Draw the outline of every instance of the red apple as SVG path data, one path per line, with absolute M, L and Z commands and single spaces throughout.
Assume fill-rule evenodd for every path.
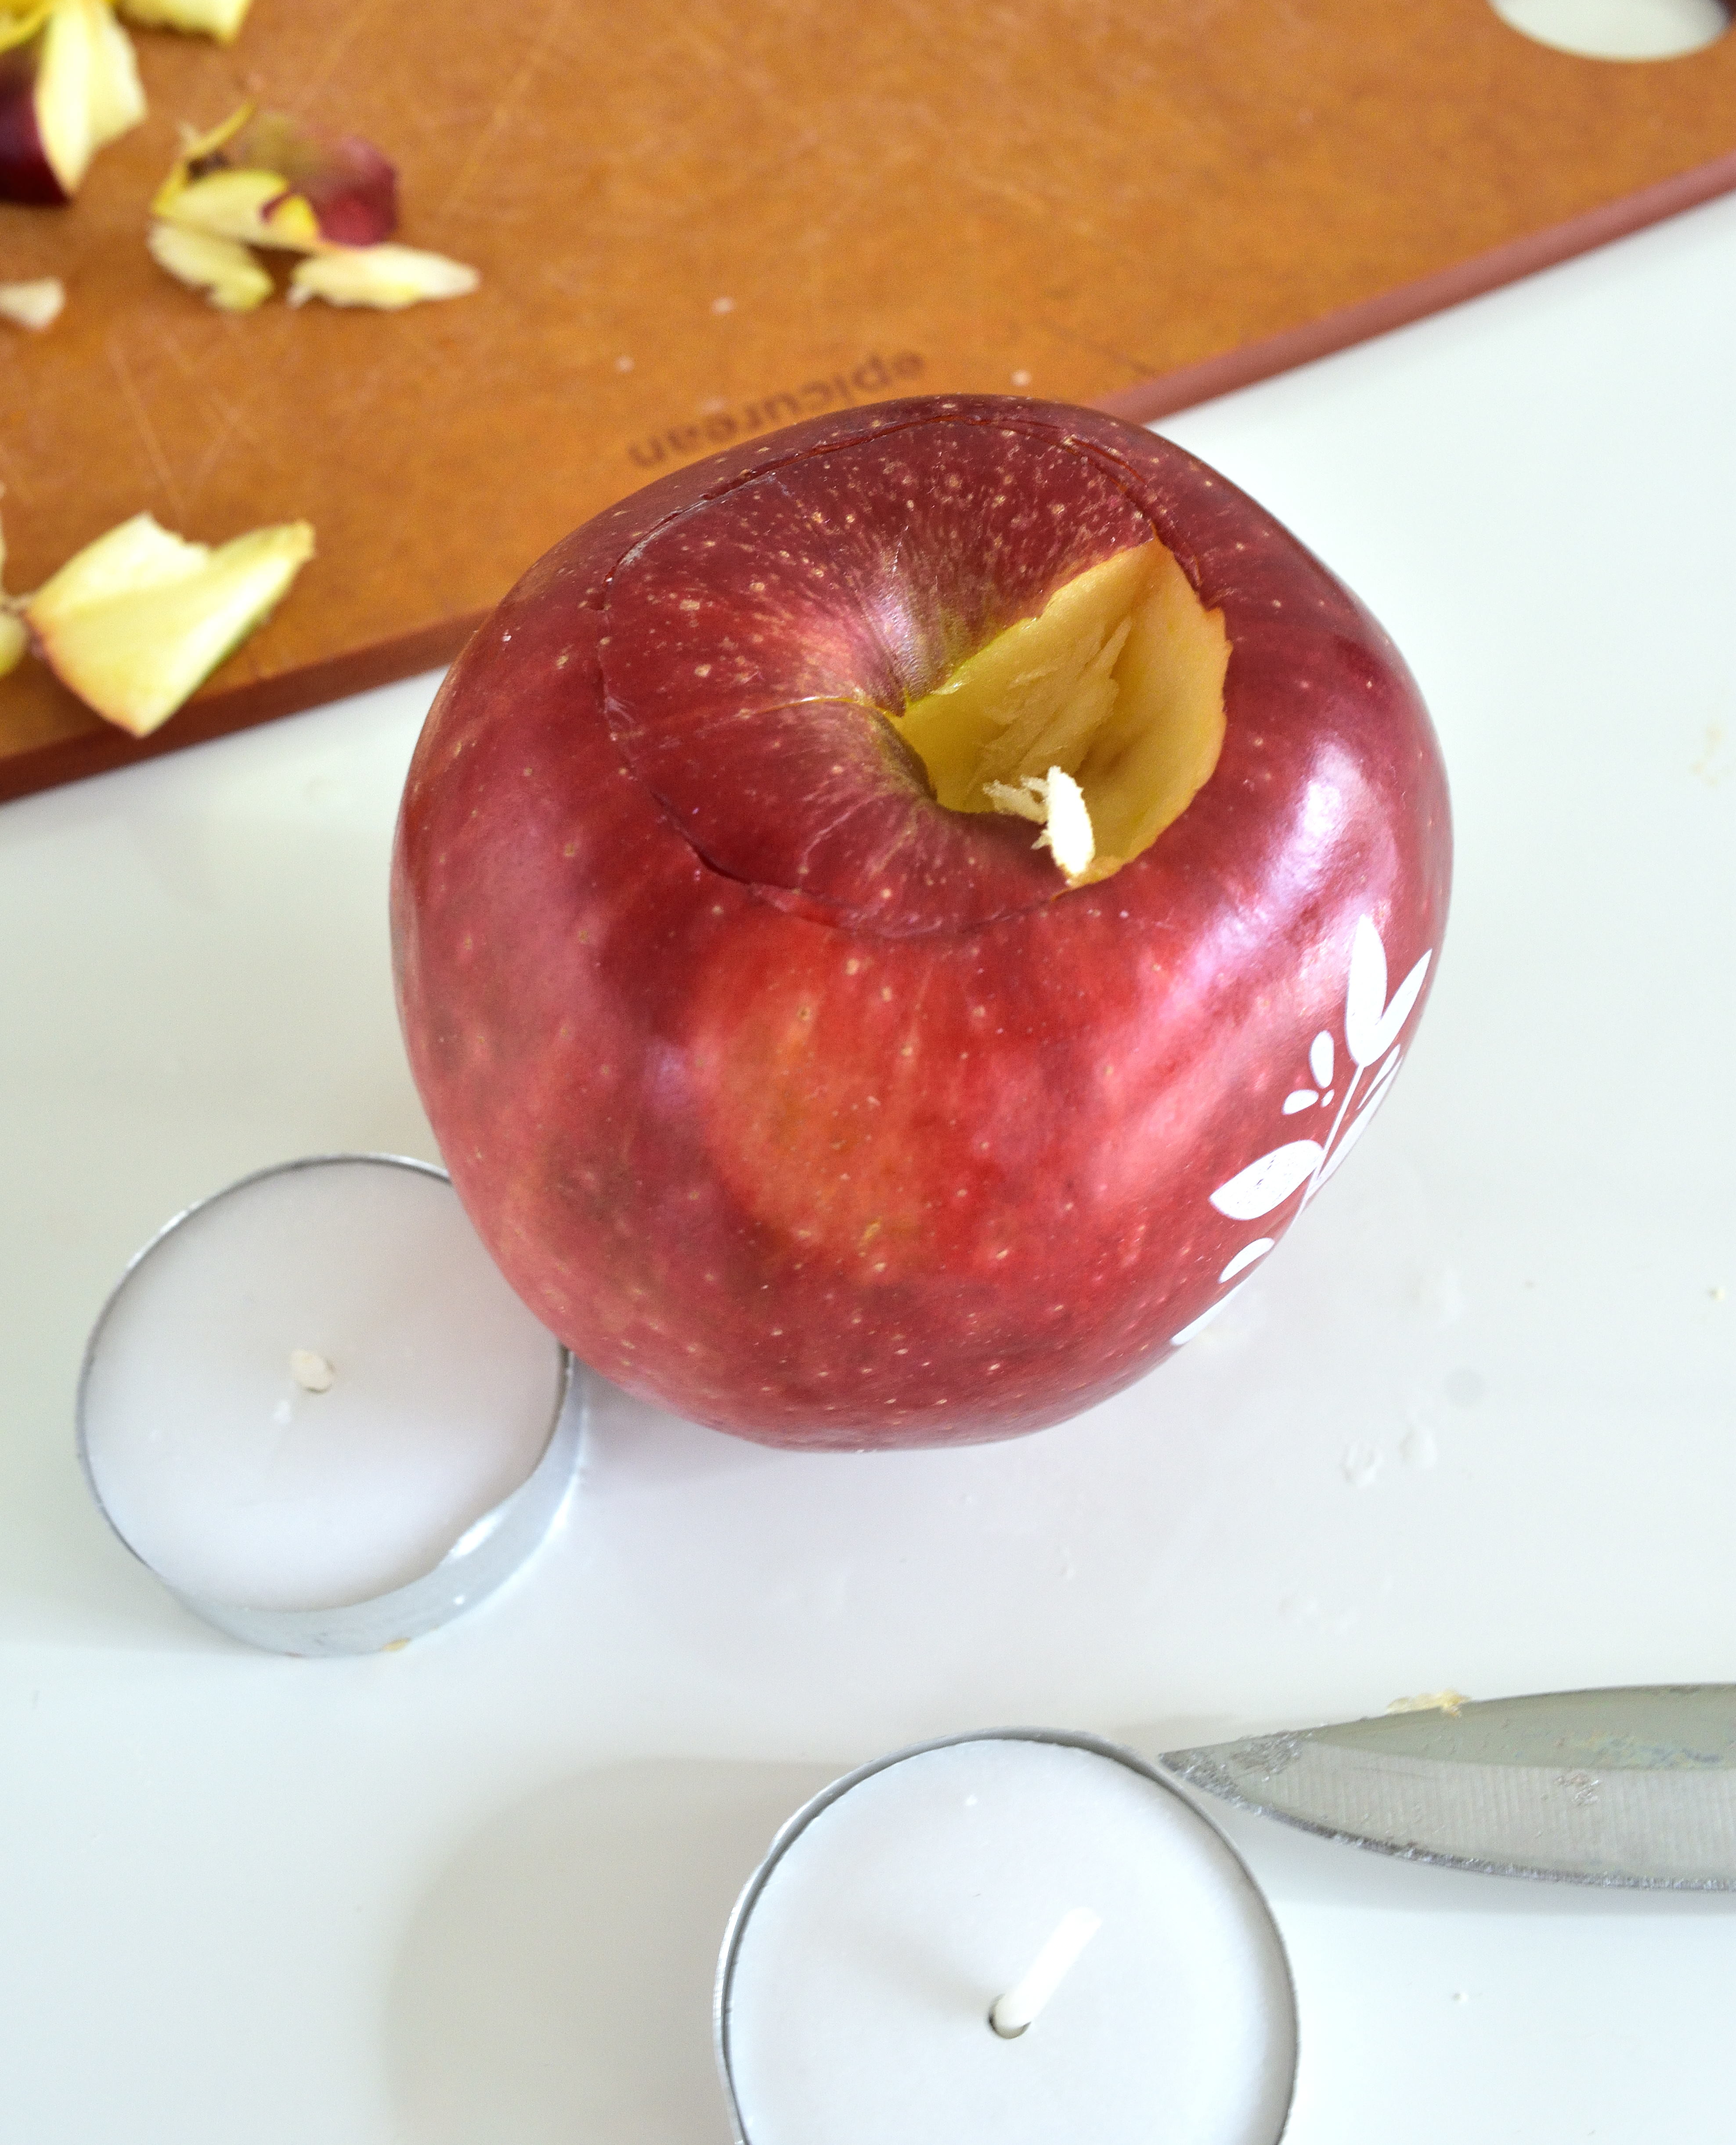
M 394 856 L 394 939 L 401 1017 L 414 1073 L 462 1201 L 515 1287 L 582 1358 L 625 1387 L 700 1421 L 774 1444 L 853 1449 L 992 1438 L 1052 1424 L 1116 1391 L 1169 1355 L 1280 1236 L 1369 1122 L 1418 1015 L 1446 914 L 1450 842 L 1445 774 L 1428 718 L 1401 658 L 1358 601 L 1254 501 L 1177 447 L 1102 415 L 1030 401 L 963 396 L 891 403 L 803 424 L 665 478 L 579 529 L 531 570 L 470 644 L 436 699 L 410 770 Z M 1017 799 L 1042 812 L 1070 789 L 1092 824 L 1096 855 L 1036 849 Z

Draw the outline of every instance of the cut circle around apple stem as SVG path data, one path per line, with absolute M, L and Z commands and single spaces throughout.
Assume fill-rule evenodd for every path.
M 654 532 L 610 580 L 601 658 L 612 729 L 624 754 L 707 863 L 781 899 L 888 933 L 986 923 L 1113 874 L 1177 819 L 1211 774 L 1222 744 L 1228 644 L 1221 614 L 1203 603 L 1176 558 L 1110 471 L 1052 439 L 939 418 L 901 435 L 887 459 L 855 441 L 722 491 Z M 1072 513 L 1026 515 L 999 550 L 974 554 L 961 532 L 1009 496 L 1072 494 Z M 1034 860 L 1008 817 L 1051 821 L 1050 774 L 1069 838 Z M 694 728 L 729 744 L 737 779 L 723 786 L 702 774 L 689 747 Z M 892 517 L 908 528 L 894 573 L 858 534 Z M 794 820 L 782 799 L 785 772 L 803 768 L 809 809 Z M 881 743 L 885 724 L 924 770 L 919 784 Z M 918 884 L 946 892 L 908 908 L 898 890 Z M 938 505 L 919 518 L 907 510 L 918 497 Z

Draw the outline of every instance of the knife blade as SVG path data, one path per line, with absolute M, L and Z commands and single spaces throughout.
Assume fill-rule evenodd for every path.
M 1736 1890 L 1736 1685 L 1680 1685 L 1555 1693 L 1477 1702 L 1450 1695 L 1376 1718 L 1164 1753 L 1158 1762 L 1187 1785 L 1334 1840 L 1409 1859 L 1484 1872 L 1605 1885 Z

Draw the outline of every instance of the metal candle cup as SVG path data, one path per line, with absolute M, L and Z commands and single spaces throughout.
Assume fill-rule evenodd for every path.
M 1297 2047 L 1294 1988 L 1281 1940 L 1260 1889 L 1222 1832 L 1175 1784 L 1133 1753 L 1091 1736 L 1027 1729 L 963 1735 L 891 1754 L 835 1782 L 789 1819 L 738 1901 L 723 1943 L 714 1996 L 715 2051 L 737 2145 L 860 2145 L 870 2138 L 943 2137 L 955 2145 L 1026 2145 L 1066 2136 L 1116 2145 L 1276 2145 L 1294 2093 Z M 1102 1927 L 1027 2032 L 1005 2038 L 989 2023 L 992 2009 L 1071 1910 L 1100 1914 Z
M 584 1371 L 511 1293 L 468 1225 L 443 1170 L 389 1154 L 318 1156 L 256 1172 L 178 1214 L 132 1260 L 98 1317 L 87 1348 L 77 1396 L 77 1449 L 97 1505 L 122 1541 L 196 1615 L 250 1644 L 297 1655 L 370 1652 L 423 1635 L 499 1587 L 540 1543 L 574 1480 L 585 1406 Z

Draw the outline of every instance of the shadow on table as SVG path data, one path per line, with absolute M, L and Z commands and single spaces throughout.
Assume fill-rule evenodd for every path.
M 97 1511 L 72 1452 L 70 1431 L 63 1449 L 28 1454 L 9 1471 L 13 1501 L 0 1517 L 0 1639 L 47 1652 L 63 1649 L 179 1655 L 217 1655 L 235 1650 L 236 1643 L 192 1616 L 117 1539 Z
M 713 2063 L 711 1991 L 723 1931 L 734 1902 L 782 1822 L 835 1774 L 833 1767 L 649 1759 L 592 1771 L 555 1783 L 492 1818 L 448 1864 L 413 1914 L 390 1983 L 386 2023 L 386 2059 L 404 2145 L 726 2145 L 731 2133 Z

